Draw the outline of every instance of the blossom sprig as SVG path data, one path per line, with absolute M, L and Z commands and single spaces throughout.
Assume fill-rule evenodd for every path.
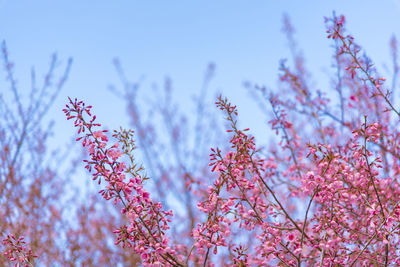
M 199 248 L 203 247 L 206 252 L 206 258 L 212 247 L 215 254 L 217 246 L 224 246 L 228 244 L 215 242 L 214 236 L 226 238 L 230 237 L 232 231 L 226 232 L 224 226 L 238 224 L 239 229 L 244 229 L 255 234 L 256 239 L 260 240 L 260 244 L 254 245 L 251 249 L 242 245 L 234 246 L 241 248 L 238 257 L 233 263 L 240 266 L 245 262 L 249 264 L 265 264 L 274 258 L 288 265 L 299 261 L 299 257 L 294 253 L 299 242 L 294 242 L 294 232 L 301 233 L 297 236 L 304 236 L 308 243 L 313 244 L 313 240 L 290 215 L 265 179 L 271 179 L 275 172 L 276 165 L 269 161 L 265 161 L 259 157 L 253 137 L 246 134 L 249 129 L 239 130 L 236 121 L 237 111 L 236 107 L 230 104 L 227 100 L 220 97 L 216 103 L 219 108 L 224 111 L 231 126 L 227 132 L 232 133 L 230 150 L 224 156 L 221 150 L 212 148 L 211 161 L 212 171 L 218 174 L 218 177 L 209 188 L 209 198 L 199 204 L 199 209 L 208 214 L 208 221 L 197 228 L 193 235 L 198 240 L 197 244 Z M 281 232 L 290 231 L 287 233 L 289 244 L 280 238 Z M 253 254 L 245 251 L 254 249 L 258 252 Z M 218 231 L 210 233 L 210 229 L 215 229 Z M 266 246 L 265 240 L 270 240 Z M 232 197 L 223 197 L 227 194 Z M 231 213 L 233 217 L 228 216 Z
M 2 240 L 2 243 L 5 247 L 5 251 L 3 254 L 12 262 L 16 262 L 14 266 L 14 267 L 19 266 L 34 266 L 34 258 L 35 258 L 39 257 L 33 253 L 31 249 L 26 246 L 26 242 L 24 240 L 24 236 L 17 238 L 12 234 L 6 236 L 6 238 Z
M 91 114 L 91 106 L 87 106 L 81 101 L 69 99 L 69 104 L 64 111 L 68 119 L 75 119 L 74 125 L 83 136 L 79 137 L 76 141 L 81 141 L 83 146 L 88 149 L 90 160 L 85 160 L 88 171 L 92 172 L 93 180 L 97 180 L 100 185 L 102 177 L 106 183 L 105 189 L 100 190 L 100 194 L 107 200 L 114 200 L 115 204 L 122 203 L 123 207 L 121 212 L 128 218 L 129 224 L 125 225 L 114 231 L 119 236 L 114 244 L 131 247 L 135 253 L 141 255 L 142 263 L 147 266 L 156 266 L 163 264 L 170 266 L 184 266 L 177 257 L 177 253 L 169 244 L 169 238 L 166 233 L 169 228 L 170 219 L 173 215 L 172 211 L 163 211 L 161 203 L 152 201 L 149 193 L 144 189 L 143 184 L 145 178 L 140 175 L 140 169 L 133 165 L 127 167 L 125 162 L 121 158 L 124 154 L 128 155 L 132 165 L 134 160 L 131 152 L 134 151 L 133 132 L 124 130 L 115 133 L 111 136 L 118 141 L 110 146 L 106 130 L 97 130 L 101 125 L 94 122 L 96 117 Z M 85 117 L 90 118 L 88 123 Z M 119 147 L 122 142 L 122 151 Z
M 385 78 L 377 76 L 370 59 L 365 56 L 363 57 L 359 55 L 361 50 L 360 46 L 354 42 L 354 37 L 345 34 L 345 19 L 343 15 L 339 16 L 335 16 L 330 19 L 326 18 L 327 30 L 328 35 L 326 36 L 329 38 L 340 40 L 341 44 L 339 47 L 339 51 L 338 55 L 344 54 L 349 55 L 353 62 L 347 66 L 346 70 L 350 72 L 352 78 L 356 78 L 357 72 L 361 72 L 364 76 L 361 80 L 368 81 L 376 90 L 376 92 L 372 92 L 372 96 L 381 96 L 384 100 L 388 106 L 387 111 L 391 110 L 400 118 L 400 111 L 393 106 L 390 100 L 390 94 L 389 90 L 384 91 L 383 85 L 386 80 Z

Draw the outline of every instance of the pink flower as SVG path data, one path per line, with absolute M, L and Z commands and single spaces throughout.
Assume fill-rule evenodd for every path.
M 289 233 L 287 237 L 289 241 L 289 242 L 293 242 L 295 239 L 295 235 L 293 233 Z

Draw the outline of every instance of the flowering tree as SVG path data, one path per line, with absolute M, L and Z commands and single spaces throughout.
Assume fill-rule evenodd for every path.
M 400 172 L 400 148 L 397 143 L 400 111 L 396 107 L 394 96 L 398 71 L 396 39 L 392 40 L 393 69 L 392 86 L 388 85 L 367 57 L 361 54 L 361 49 L 345 31 L 343 15 L 326 20 L 328 38 L 332 39 L 335 49 L 333 58 L 335 70 L 332 80 L 332 92 L 313 91 L 308 84 L 309 76 L 295 45 L 292 27 L 287 19 L 285 26 L 294 60 L 294 67 L 290 68 L 283 61 L 281 67 L 281 90 L 289 93 L 277 95 L 261 86 L 255 86 L 254 90 L 261 105 L 269 106 L 272 112 L 271 127 L 280 141 L 266 149 L 260 149 L 247 129 L 241 129 L 238 124 L 238 109 L 225 98 L 219 96 L 216 103 L 228 122 L 228 146 L 212 147 L 208 160 L 208 170 L 201 164 L 193 164 L 201 155 L 198 151 L 189 153 L 179 144 L 185 140 L 179 127 L 181 120 L 174 118 L 169 100 L 160 105 L 159 111 L 166 115 L 165 123 L 174 145 L 165 154 L 171 160 L 167 165 L 154 140 L 156 130 L 144 122 L 135 100 L 137 84 L 128 83 L 119 68 L 124 87 L 123 92 L 136 134 L 131 130 L 121 129 L 110 134 L 98 124 L 90 106 L 72 98 L 64 110 L 67 118 L 73 120 L 80 136 L 77 140 L 88 150 L 89 158 L 85 159 L 86 167 L 102 188 L 99 193 L 106 200 L 110 200 L 121 209 L 121 225 L 115 228 L 115 243 L 139 256 L 144 266 L 212 266 L 216 265 L 255 266 L 342 266 L 387 266 L 400 264 L 399 231 L 400 202 L 398 176 Z M 192 145 L 207 145 L 206 137 L 201 135 L 202 125 L 206 123 L 201 102 L 198 104 L 199 118 L 195 124 L 196 137 Z M 15 248 L 9 252 L 22 253 L 27 260 L 31 258 L 29 250 L 15 244 L 21 241 L 8 238 L 7 244 Z M 149 169 L 150 177 L 136 158 L 135 139 L 143 150 L 143 157 Z

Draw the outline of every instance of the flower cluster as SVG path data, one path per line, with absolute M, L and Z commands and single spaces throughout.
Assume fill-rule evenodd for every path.
M 6 236 L 6 238 L 2 240 L 2 244 L 6 247 L 6 252 L 5 250 L 4 255 L 12 262 L 16 262 L 14 266 L 33 266 L 33 259 L 37 257 L 37 255 L 34 255 L 31 249 L 26 247 L 26 244 L 23 236 L 17 238 L 12 234 Z

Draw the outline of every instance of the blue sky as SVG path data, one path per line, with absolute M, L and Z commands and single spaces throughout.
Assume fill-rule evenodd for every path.
M 164 0 L 132 1 L 72 0 L 67 1 L 21 0 L 0 0 L 0 40 L 6 40 L 12 60 L 16 63 L 16 75 L 22 92 L 29 90 L 29 72 L 32 65 L 36 66 L 39 73 L 44 73 L 52 52 L 56 52 L 64 64 L 68 57 L 73 57 L 74 61 L 68 82 L 53 107 L 51 117 L 56 121 L 55 136 L 57 143 L 64 143 L 74 132 L 70 122 L 66 122 L 61 110 L 68 96 L 77 97 L 93 105 L 99 119 L 112 129 L 128 123 L 123 103 L 106 88 L 111 84 L 119 84 L 111 60 L 117 56 L 122 62 L 128 76 L 133 80 L 145 76 L 143 91 L 154 83 L 162 85 L 165 75 L 172 78 L 177 98 L 183 109 L 194 111 L 187 100 L 200 88 L 204 70 L 209 62 L 216 62 L 216 76 L 210 87 L 220 91 L 238 105 L 243 127 L 249 127 L 262 138 L 266 132 L 265 118 L 253 103 L 242 85 L 246 80 L 276 88 L 279 60 L 290 56 L 285 38 L 281 31 L 283 14 L 288 13 L 296 30 L 296 37 L 318 88 L 326 90 L 326 71 L 331 63 L 331 43 L 326 37 L 323 16 L 331 16 L 333 9 L 338 14 L 346 14 L 349 30 L 379 68 L 385 62 L 390 63 L 388 44 L 392 34 L 400 35 L 400 0 L 364 1 L 337 0 L 317 1 L 272 1 L 262 0 L 236 1 L 232 0 L 172 1 Z

